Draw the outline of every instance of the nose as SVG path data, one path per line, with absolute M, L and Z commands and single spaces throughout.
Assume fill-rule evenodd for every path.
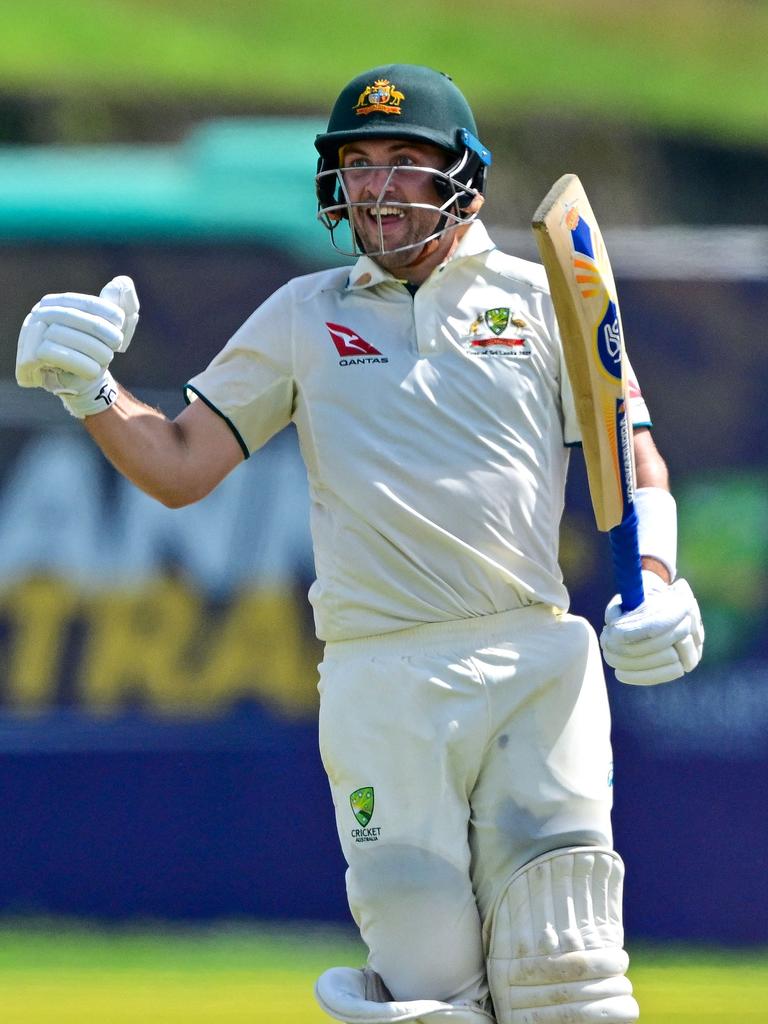
M 368 201 L 377 201 L 392 192 L 392 179 L 395 168 L 389 167 L 380 167 L 378 168 L 361 168 L 355 169 L 350 182 L 350 190 L 357 195 L 352 198 Z

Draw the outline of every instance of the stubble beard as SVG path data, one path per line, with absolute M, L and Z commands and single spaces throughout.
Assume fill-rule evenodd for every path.
M 356 216 L 357 236 L 365 252 L 371 254 L 371 258 L 383 268 L 389 272 L 408 267 L 419 259 L 426 239 L 436 231 L 440 218 L 429 211 L 406 211 L 407 231 L 399 237 L 397 241 L 392 243 L 399 251 L 378 253 L 381 241 L 376 220 L 363 211 Z M 383 237 L 384 245 L 388 244 L 387 237 Z

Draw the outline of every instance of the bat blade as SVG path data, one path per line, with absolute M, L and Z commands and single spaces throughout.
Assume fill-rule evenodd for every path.
M 634 508 L 634 463 L 623 331 L 614 277 L 604 241 L 581 181 L 575 174 L 565 174 L 554 184 L 532 217 L 532 227 L 549 282 L 560 331 L 581 434 L 591 499 L 598 529 L 609 532 L 617 581 L 625 611 L 640 604 L 644 600 L 637 537 L 637 520 Z

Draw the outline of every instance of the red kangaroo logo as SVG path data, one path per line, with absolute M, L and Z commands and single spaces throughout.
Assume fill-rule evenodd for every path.
M 369 355 L 375 356 L 381 354 L 378 350 L 367 342 L 351 329 L 342 325 L 326 322 L 332 340 L 340 356 Z

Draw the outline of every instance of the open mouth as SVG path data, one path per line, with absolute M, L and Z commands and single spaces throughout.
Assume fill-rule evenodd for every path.
M 391 223 L 405 218 L 405 210 L 397 206 L 374 206 L 368 209 L 369 216 L 377 222 L 380 218 L 383 223 Z
M 369 232 L 372 231 L 375 237 L 392 239 L 400 237 L 407 219 L 406 211 L 402 206 L 392 205 L 373 205 L 367 209 L 367 215 L 370 225 Z

